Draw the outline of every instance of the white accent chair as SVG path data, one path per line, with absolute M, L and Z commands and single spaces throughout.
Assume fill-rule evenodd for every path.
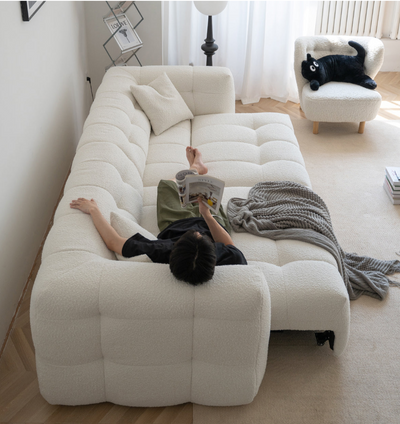
M 373 120 L 378 113 L 382 99 L 378 91 L 369 89 L 353 84 L 341 82 L 328 82 L 315 91 L 310 88 L 310 83 L 301 75 L 301 62 L 306 59 L 308 53 L 316 59 L 333 54 L 355 55 L 355 50 L 347 44 L 350 39 L 362 45 L 366 51 L 364 66 L 366 74 L 374 79 L 382 65 L 384 56 L 384 47 L 382 42 L 378 39 L 371 37 L 323 36 L 304 36 L 298 38 L 295 42 L 294 66 L 300 101 L 300 105 L 307 118 L 314 122 L 313 133 L 318 135 L 319 122 L 360 122 L 358 133 L 363 134 L 366 121 Z

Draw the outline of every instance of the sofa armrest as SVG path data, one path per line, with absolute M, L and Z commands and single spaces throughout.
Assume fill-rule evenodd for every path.
M 37 278 L 32 294 L 31 323 L 37 358 L 37 369 L 41 393 L 49 403 L 73 405 L 109 401 L 118 404 L 134 406 L 161 406 L 190 402 L 209 405 L 237 405 L 251 402 L 256 395 L 266 368 L 270 323 L 270 303 L 269 290 L 262 272 L 252 266 L 218 266 L 213 280 L 206 284 L 196 287 L 177 281 L 169 271 L 168 265 L 111 261 L 103 259 L 88 262 L 66 272 L 53 268 L 50 257 Z

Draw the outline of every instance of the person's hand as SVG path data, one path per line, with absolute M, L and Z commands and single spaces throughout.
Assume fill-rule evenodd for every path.
M 70 204 L 70 207 L 74 209 L 78 209 L 83 212 L 87 214 L 90 214 L 93 210 L 98 208 L 97 204 L 94 199 L 88 200 L 84 198 L 78 198 L 77 200 L 73 200 Z
M 200 214 L 204 217 L 208 215 L 211 215 L 210 209 L 203 203 L 203 200 L 201 196 L 199 196 L 197 200 L 197 201 L 199 205 L 199 210 Z

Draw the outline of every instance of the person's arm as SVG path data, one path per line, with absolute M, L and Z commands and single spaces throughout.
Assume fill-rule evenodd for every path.
M 121 255 L 123 246 L 127 239 L 120 236 L 114 229 L 106 220 L 101 213 L 94 199 L 89 200 L 82 198 L 78 198 L 80 199 L 74 200 L 70 203 L 70 207 L 74 209 L 78 209 L 85 213 L 90 215 L 97 230 L 105 243 L 110 250 L 115 252 Z
M 148 256 L 153 262 L 158 263 L 162 263 L 166 264 L 169 263 L 169 257 L 174 244 L 171 239 L 165 240 L 150 240 L 143 236 L 139 233 L 137 233 L 131 237 L 127 240 L 123 246 L 122 252 L 122 256 L 128 258 L 133 257 L 144 254 Z
M 234 245 L 234 244 L 228 232 L 216 221 L 212 215 L 210 210 L 207 206 L 203 204 L 201 198 L 198 199 L 199 206 L 199 210 L 201 214 L 206 222 L 208 227 L 215 242 L 219 242 L 225 245 Z

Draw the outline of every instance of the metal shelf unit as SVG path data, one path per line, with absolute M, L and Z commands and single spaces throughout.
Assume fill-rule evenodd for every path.
M 106 67 L 106 70 L 113 66 L 126 66 L 128 62 L 134 55 L 140 66 L 143 66 L 136 54 L 143 45 L 135 30 L 144 19 L 135 1 L 121 1 L 118 5 L 113 7 L 106 1 L 110 11 L 107 15 L 103 17 L 103 21 L 111 31 L 111 35 L 103 45 L 112 63 Z M 121 51 L 119 55 L 114 60 L 106 46 L 113 38 L 116 41 Z M 126 13 L 132 6 L 135 7 L 141 19 L 133 27 L 126 14 Z M 129 36 L 133 40 L 129 42 Z

